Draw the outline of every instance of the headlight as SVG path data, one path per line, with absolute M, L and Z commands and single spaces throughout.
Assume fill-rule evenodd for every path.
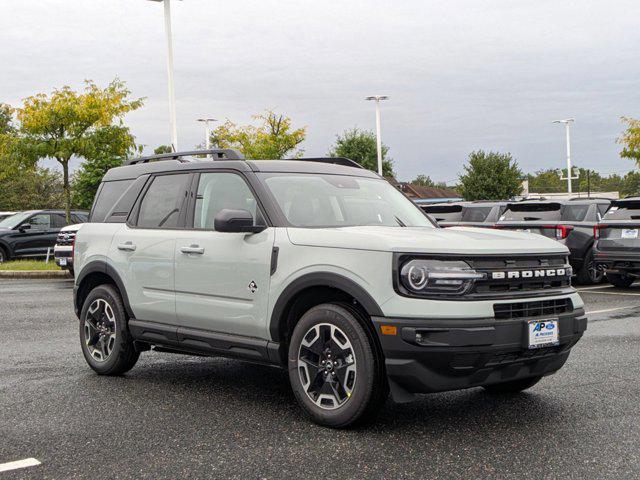
M 466 263 L 462 261 L 454 261 L 427 259 L 413 259 L 402 263 L 400 270 L 400 284 L 411 294 L 430 296 L 447 295 L 463 295 L 469 291 L 475 282 L 486 278 L 486 274 L 475 271 Z

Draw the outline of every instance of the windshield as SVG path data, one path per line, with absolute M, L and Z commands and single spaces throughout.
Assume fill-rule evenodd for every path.
M 33 212 L 21 212 L 16 214 L 15 214 L 4 219 L 0 221 L 0 228 L 7 228 L 12 229 L 19 225 L 22 222 L 28 218 Z
M 485 222 L 487 219 L 493 208 L 492 206 L 483 207 L 475 206 L 470 207 L 464 207 L 462 214 L 462 222 Z
M 378 179 L 337 175 L 305 174 L 259 174 L 275 198 L 283 214 L 292 225 L 300 227 L 336 227 L 372 225 L 402 227 L 435 227 L 421 210 L 388 182 Z

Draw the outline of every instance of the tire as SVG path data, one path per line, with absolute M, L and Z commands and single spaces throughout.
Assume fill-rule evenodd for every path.
M 594 252 L 590 249 L 586 256 L 580 269 L 577 273 L 576 280 L 577 283 L 583 285 L 592 285 L 601 283 L 604 279 L 604 271 L 597 268 L 594 259 Z
M 607 280 L 612 284 L 617 287 L 626 288 L 630 287 L 634 282 L 636 278 L 623 274 L 619 274 L 607 273 L 606 276 Z
M 541 376 L 527 378 L 484 386 L 482 387 L 488 392 L 494 394 L 512 394 L 521 392 L 537 384 L 542 378 Z
M 132 338 L 128 330 L 127 323 L 128 318 L 121 297 L 116 288 L 108 284 L 104 284 L 93 289 L 86 298 L 81 311 L 79 332 L 82 351 L 86 361 L 93 370 L 101 375 L 120 375 L 130 370 L 136 363 L 140 354 L 135 350 Z
M 1 245 L 0 247 L 0 263 L 3 263 L 9 260 L 9 257 L 7 253 L 3 247 Z
M 322 304 L 312 308 L 302 316 L 293 331 L 289 348 L 288 361 L 289 377 L 294 395 L 305 413 L 314 423 L 333 428 L 342 428 L 368 422 L 374 418 L 386 400 L 388 391 L 383 358 L 377 348 L 371 335 L 360 322 L 364 321 L 357 312 L 339 304 Z

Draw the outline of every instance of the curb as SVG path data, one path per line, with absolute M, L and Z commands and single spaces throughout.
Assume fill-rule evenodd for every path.
M 36 279 L 59 278 L 72 278 L 68 271 L 64 270 L 58 270 L 60 271 L 53 270 L 47 271 L 49 270 L 36 271 L 38 270 L 30 271 L 0 271 L 0 278 L 29 278 Z

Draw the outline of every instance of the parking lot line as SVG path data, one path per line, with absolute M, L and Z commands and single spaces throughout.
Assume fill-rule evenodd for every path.
M 594 314 L 606 313 L 625 309 L 636 308 L 640 308 L 640 305 L 630 305 L 626 306 L 607 309 L 590 311 L 585 312 L 587 315 Z
M 28 458 L 26 459 L 0 464 L 0 472 L 4 472 L 28 467 L 40 465 L 41 462 L 34 458 Z
M 590 287 L 578 288 L 577 291 L 585 291 L 601 289 L 611 288 L 615 287 L 612 285 L 606 285 L 602 286 L 594 286 Z

